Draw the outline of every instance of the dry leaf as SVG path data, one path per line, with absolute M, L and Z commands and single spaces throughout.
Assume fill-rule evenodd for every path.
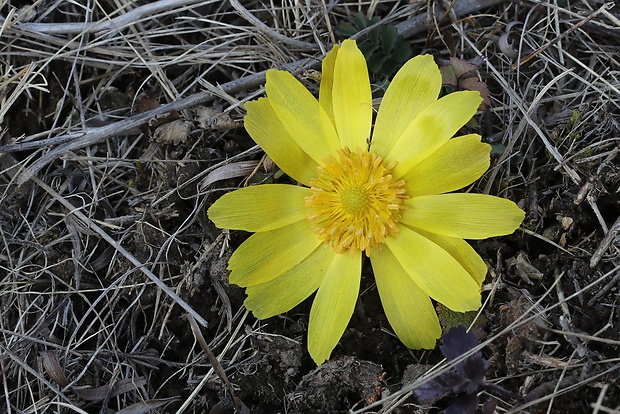
M 144 377 L 140 377 L 133 379 L 132 378 L 124 379 L 118 381 L 112 385 L 108 384 L 99 387 L 91 388 L 73 388 L 72 390 L 81 398 L 88 401 L 102 401 L 108 397 L 111 398 L 134 390 L 147 384 L 147 382 Z
M 245 177 L 252 173 L 256 168 L 259 162 L 260 161 L 244 161 L 224 165 L 212 171 L 201 181 L 200 186 L 201 191 L 203 191 L 215 182 L 227 179 L 239 177 Z
M 197 122 L 198 126 L 204 129 L 213 129 L 217 130 L 226 129 L 233 129 L 240 126 L 240 122 L 233 119 L 226 113 L 211 107 L 198 106 L 193 109 L 195 116 L 194 120 Z
M 517 275 L 528 284 L 532 284 L 532 279 L 539 280 L 543 278 L 543 273 L 541 272 L 529 262 L 527 255 L 523 252 L 520 252 L 516 258 L 507 259 L 506 262 L 510 267 L 514 266 L 516 271 Z
M 52 380 L 59 384 L 62 388 L 66 387 L 69 383 L 65 376 L 54 351 L 43 351 L 39 353 L 45 370 Z
M 153 140 L 162 144 L 171 144 L 178 145 L 182 142 L 185 143 L 191 131 L 192 123 L 185 120 L 180 119 L 158 126 L 153 133 Z

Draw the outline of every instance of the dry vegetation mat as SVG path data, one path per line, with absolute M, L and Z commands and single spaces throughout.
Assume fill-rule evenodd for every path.
M 86 2 L 2 0 L 0 12 L 0 351 L 1 413 L 339 413 L 438 413 L 449 407 L 477 408 L 486 413 L 611 413 L 620 411 L 620 162 L 620 7 L 596 0 L 543 2 L 526 0 L 387 1 L 95 0 Z M 253 143 L 243 128 L 244 102 L 263 95 L 265 71 L 271 67 L 292 71 L 311 91 L 318 91 L 320 60 L 333 45 L 351 35 L 364 45 L 377 105 L 394 71 L 412 54 L 429 53 L 453 75 L 446 88 L 486 90 L 488 103 L 468 127 L 493 146 L 491 169 L 469 190 L 510 198 L 527 212 L 524 224 L 511 236 L 471 243 L 489 265 L 480 312 L 471 316 L 473 337 L 457 330 L 434 351 L 410 351 L 396 339 L 384 316 L 369 266 L 365 266 L 357 309 L 330 362 L 316 367 L 304 347 L 310 306 L 307 301 L 285 315 L 258 322 L 243 308 L 244 290 L 227 283 L 226 259 L 248 234 L 221 232 L 206 218 L 206 209 L 223 193 L 243 185 L 266 182 L 290 182 Z M 446 331 L 454 316 L 439 308 Z

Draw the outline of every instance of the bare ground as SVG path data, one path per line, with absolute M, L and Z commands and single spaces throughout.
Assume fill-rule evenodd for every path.
M 620 136 L 620 8 L 600 2 L 465 0 L 450 3 L 382 1 L 321 2 L 192 1 L 116 2 L 1 2 L 0 55 L 0 372 L 4 398 L 0 399 L 1 413 L 230 413 L 234 411 L 260 413 L 440 413 L 455 397 L 447 393 L 429 405 L 419 404 L 410 391 L 451 368 L 439 351 L 409 351 L 395 338 L 383 314 L 369 266 L 364 267 L 362 292 L 353 318 L 330 362 L 317 368 L 304 349 L 310 302 L 278 317 L 258 322 L 243 307 L 244 291 L 227 283 L 226 260 L 248 234 L 220 232 L 207 220 L 205 210 L 220 195 L 245 183 L 287 181 L 254 145 L 242 127 L 243 103 L 261 95 L 265 69 L 276 67 L 294 71 L 315 92 L 320 59 L 341 36 L 336 28 L 359 12 L 394 27 L 415 53 L 432 53 L 437 59 L 485 57 L 477 73 L 490 90 L 491 104 L 475 118 L 483 140 L 493 145 L 492 167 L 473 190 L 508 197 L 527 211 L 526 220 L 515 235 L 473 243 L 491 269 L 483 288 L 484 305 L 472 325 L 490 367 L 485 379 L 495 386 L 482 393 L 480 411 L 504 413 L 617 413 L 620 409 L 619 231 L 620 227 L 620 175 L 618 159 Z M 387 75 L 372 74 L 379 98 Z

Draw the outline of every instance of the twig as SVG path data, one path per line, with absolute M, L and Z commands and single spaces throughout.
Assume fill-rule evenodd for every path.
M 620 341 L 606 338 L 602 338 L 590 335 L 575 332 L 568 330 L 561 330 L 550 328 L 544 328 L 548 331 L 553 333 L 560 334 L 566 336 L 575 337 L 583 340 L 586 342 L 596 342 L 603 343 L 615 346 L 620 346 Z
M 598 302 L 598 300 L 609 292 L 614 286 L 620 282 L 620 272 L 617 272 L 614 277 L 591 298 L 588 302 L 588 306 L 591 306 Z
M 465 15 L 503 3 L 506 0 L 471 0 L 469 1 L 456 1 L 451 10 L 454 12 L 457 17 L 462 17 Z M 421 32 L 427 28 L 427 13 L 419 15 L 415 16 L 399 24 L 395 25 L 395 27 L 399 35 L 407 38 Z M 443 9 L 442 7 L 437 4 L 435 6 L 435 14 L 440 15 Z
M 217 375 L 222 381 L 225 389 L 235 407 L 236 413 L 241 413 L 246 412 L 249 414 L 249 411 L 240 399 L 236 396 L 233 388 L 226 374 L 224 369 L 214 354 L 204 338 L 200 329 L 191 315 L 188 315 L 188 319 L 194 336 L 205 353 Z
M 596 266 L 601 260 L 603 255 L 620 232 L 620 215 L 609 229 L 607 233 L 592 256 L 590 262 L 590 267 L 592 268 Z
M 3 390 L 4 388 L 5 393 L 5 397 L 7 410 L 7 414 L 11 414 L 12 412 L 9 396 L 9 393 L 6 372 L 4 362 L 4 356 L 0 354 L 0 369 L 2 376 Z
M 114 18 L 106 21 L 71 23 L 18 23 L 14 25 L 15 29 L 32 32 L 60 35 L 83 34 L 96 32 L 113 31 L 117 31 L 131 25 L 144 19 L 145 16 L 151 16 L 162 12 L 164 15 L 178 13 L 192 5 L 199 6 L 205 4 L 213 3 L 213 0 L 209 1 L 201 0 L 158 0 L 135 8 Z M 4 18 L 0 17 L 0 25 L 4 24 Z

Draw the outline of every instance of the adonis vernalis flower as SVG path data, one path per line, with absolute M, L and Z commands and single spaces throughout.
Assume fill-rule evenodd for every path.
M 243 188 L 224 195 L 211 206 L 208 215 L 218 227 L 255 232 L 234 253 L 229 262 L 230 282 L 247 288 L 245 305 L 261 320 L 290 310 L 316 291 L 309 318 L 308 349 L 317 365 L 327 360 L 340 339 L 352 315 L 359 292 L 363 255 L 369 257 L 385 314 L 399 339 L 409 348 L 432 348 L 442 333 L 431 298 L 456 312 L 475 310 L 481 306 L 480 288 L 488 267 L 465 240 L 510 234 L 519 226 L 525 214 L 510 200 L 482 194 L 448 193 L 473 183 L 488 169 L 490 149 L 476 133 L 452 138 L 474 115 L 482 99 L 477 91 L 459 91 L 438 99 L 442 75 L 430 55 L 418 56 L 408 61 L 395 76 L 383 98 L 374 123 L 370 84 L 366 63 L 354 40 L 346 40 L 325 56 L 318 100 L 287 71 L 269 70 L 266 76 L 266 97 L 246 103 L 245 129 L 283 171 L 302 185 L 268 184 Z

